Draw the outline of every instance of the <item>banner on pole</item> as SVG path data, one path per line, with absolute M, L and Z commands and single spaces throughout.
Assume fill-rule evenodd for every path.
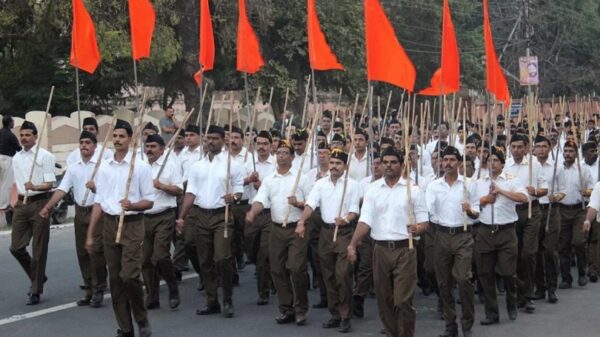
M 525 56 L 519 58 L 520 79 L 520 83 L 522 86 L 539 85 L 538 56 Z

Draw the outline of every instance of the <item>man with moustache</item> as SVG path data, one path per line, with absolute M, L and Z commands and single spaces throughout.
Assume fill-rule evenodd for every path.
M 589 262 L 588 265 L 588 277 L 590 282 L 594 283 L 598 282 L 598 277 L 600 273 L 600 246 L 599 242 L 600 236 L 600 224 L 596 221 L 591 221 L 591 229 L 589 233 L 588 258 Z M 582 166 L 587 166 L 592 174 L 593 183 L 600 181 L 600 160 L 598 156 L 598 152 L 597 143 L 594 141 L 590 141 L 582 145 L 583 159 Z M 598 130 L 591 135 L 598 133 Z
M 89 132 L 94 135 L 97 139 L 99 136 L 99 127 L 97 121 L 94 117 L 85 117 L 82 123 L 82 130 Z M 77 163 L 81 158 L 81 152 L 79 148 L 72 151 L 67 158 L 66 163 L 67 167 L 72 164 Z M 109 159 L 113 157 L 113 152 L 110 148 L 105 148 L 102 159 L 103 160 Z M 99 155 L 99 153 L 95 156 Z
M 174 309 L 179 306 L 180 300 L 175 270 L 170 255 L 170 246 L 175 224 L 177 201 L 177 197 L 182 194 L 183 186 L 180 168 L 176 158 L 171 154 L 167 160 L 165 152 L 165 143 L 160 135 L 149 135 L 145 143 L 145 152 L 152 171 L 153 183 L 153 197 L 154 203 L 152 208 L 144 212 L 145 235 L 143 245 L 143 258 L 142 271 L 147 292 L 146 309 L 156 309 L 160 307 L 159 296 L 159 288 L 160 276 L 166 281 L 169 292 L 169 308 Z
M 352 266 L 347 259 L 346 249 L 352 237 L 353 230 L 351 223 L 358 217 L 359 209 L 360 193 L 358 183 L 347 176 L 343 176 L 347 168 L 348 155 L 340 150 L 333 150 L 330 159 L 329 176 L 317 181 L 306 199 L 305 206 L 302 216 L 296 227 L 296 234 L 302 238 L 305 236 L 305 223 L 310 217 L 314 209 L 321 208 L 321 219 L 323 224 L 318 243 L 318 253 L 322 274 L 326 288 L 328 305 L 331 317 L 327 322 L 323 323 L 323 328 L 339 328 L 339 332 L 348 333 L 351 329 L 350 319 L 352 312 Z M 337 238 L 333 237 L 337 227 Z
M 271 216 L 268 204 L 256 217 L 253 223 L 246 226 L 244 235 L 247 255 L 250 262 L 255 263 L 256 269 L 258 298 L 256 303 L 260 306 L 268 304 L 271 285 L 270 267 L 269 258 L 269 241 L 271 229 Z M 268 131 L 260 131 L 256 138 L 256 146 L 257 156 L 254 171 L 254 166 L 251 161 L 246 162 L 245 167 L 246 171 L 252 173 L 244 179 L 244 188 L 250 204 L 253 202 L 257 192 L 266 177 L 272 174 L 276 168 L 276 160 L 270 153 L 272 138 Z
M 207 154 L 199 161 L 192 165 L 188 174 L 187 190 L 177 220 L 177 231 L 181 233 L 185 226 L 193 226 L 194 238 L 205 286 L 206 305 L 195 313 L 199 315 L 207 315 L 221 313 L 221 307 L 218 298 L 218 279 L 220 276 L 223 292 L 223 317 L 228 318 L 234 317 L 234 309 L 232 300 L 234 268 L 231 244 L 234 235 L 232 218 L 225 219 L 225 204 L 230 205 L 240 200 L 243 190 L 243 179 L 242 168 L 232 159 L 230 163 L 230 177 L 227 176 L 228 159 L 229 154 L 223 150 L 225 131 L 222 127 L 212 125 L 207 129 L 206 142 Z
M 232 244 L 232 252 L 237 263 L 234 279 L 234 284 L 239 285 L 239 276 L 237 272 L 244 269 L 246 263 L 244 257 L 245 248 L 244 241 L 244 221 L 245 215 L 249 208 L 248 201 L 249 197 L 248 192 L 249 188 L 245 188 L 241 198 L 232 205 L 232 213 L 234 220 L 234 227 L 235 235 Z M 249 152 L 244 146 L 244 134 L 241 128 L 236 126 L 232 126 L 227 146 L 230 146 L 228 153 L 236 164 L 242 168 L 242 173 L 245 179 L 253 171 L 247 171 L 245 165 L 247 161 L 252 165 L 255 160 L 254 155 Z
M 104 258 L 103 250 L 98 248 L 102 245 L 102 232 L 99 225 L 93 234 L 95 241 L 91 255 L 87 252 L 85 246 L 90 217 L 95 197 L 94 192 L 88 192 L 87 200 L 83 199 L 87 190 L 86 183 L 90 180 L 98 159 L 96 136 L 92 132 L 83 130 L 79 139 L 79 148 L 80 154 L 77 161 L 68 165 L 66 171 L 60 184 L 50 199 L 42 208 L 39 214 L 42 218 L 48 218 L 54 207 L 72 188 L 75 202 L 75 208 L 74 227 L 76 252 L 81 275 L 84 281 L 86 294 L 75 303 L 80 306 L 88 305 L 95 308 L 101 306 L 106 285 L 106 262 Z
M 31 286 L 28 296 L 27 305 L 35 305 L 39 303 L 46 278 L 45 274 L 48 250 L 50 219 L 42 217 L 38 214 L 50 197 L 50 190 L 55 179 L 54 169 L 55 165 L 55 156 L 38 145 L 38 131 L 35 125 L 28 121 L 24 121 L 20 128 L 19 135 L 20 142 L 23 149 L 17 152 L 13 158 L 12 165 L 15 181 L 19 196 L 14 209 L 12 224 L 10 252 L 16 259 L 24 270 L 31 282 Z M 32 246 L 31 256 L 26 249 L 31 240 Z M 35 152 L 38 151 L 37 157 L 34 164 Z M 30 172 L 34 173 L 30 180 Z M 27 195 L 27 203 L 23 202 Z
M 368 157 L 367 148 L 369 136 L 367 131 L 362 129 L 356 129 L 354 135 L 353 143 L 355 151 L 351 157 L 351 162 L 349 166 L 349 177 L 358 182 L 369 175 L 368 162 Z
M 302 157 L 305 151 L 307 151 L 307 147 L 308 133 L 306 129 L 301 129 L 293 133 L 291 137 L 293 148 L 295 153 L 293 157 L 292 167 L 294 170 L 298 170 L 302 161 Z M 304 161 L 302 168 L 302 174 L 306 173 L 311 169 L 310 158 L 310 153 L 306 153 L 307 157 Z
M 388 148 L 381 154 L 385 177 L 376 181 L 367 192 L 364 199 L 358 224 L 351 241 L 347 248 L 348 259 L 352 262 L 356 261 L 356 247 L 370 229 L 370 236 L 374 239 L 373 262 L 374 286 L 378 302 L 379 314 L 388 336 L 400 336 L 411 337 L 415 335 L 415 325 L 416 315 L 413 302 L 417 276 L 417 258 L 415 249 L 409 249 L 409 235 L 418 235 L 426 230 L 428 217 L 424 193 L 417 187 L 410 185 L 408 175 L 402 176 L 405 171 L 405 160 L 404 155 Z M 412 200 L 408 199 L 407 188 L 411 189 Z M 413 219 L 413 223 L 409 223 L 409 219 Z
M 472 327 L 474 319 L 474 290 L 471 282 L 472 274 L 473 239 L 472 230 L 473 219 L 477 219 L 479 210 L 479 203 L 476 193 L 475 185 L 459 173 L 458 169 L 463 159 L 458 149 L 452 146 L 448 146 L 443 153 L 442 166 L 444 170 L 444 176 L 430 183 L 426 191 L 426 199 L 430 213 L 435 215 L 439 222 L 436 226 L 434 256 L 435 270 L 440 296 L 443 306 L 443 315 L 446 322 L 445 332 L 439 337 L 458 337 L 458 327 L 456 320 L 455 300 L 453 294 L 453 285 L 457 283 L 462 309 L 462 316 L 461 320 L 463 336 L 472 336 Z
M 251 208 L 246 217 L 246 224 L 252 224 L 255 220 L 257 215 L 265 208 L 270 206 L 272 223 L 271 228 L 271 236 L 269 244 L 269 255 L 271 274 L 278 298 L 280 315 L 274 319 L 279 324 L 287 324 L 295 321 L 298 326 L 305 326 L 307 321 L 308 298 L 307 249 L 308 239 L 295 236 L 296 226 L 301 217 L 304 206 L 303 200 L 307 194 L 306 187 L 306 180 L 300 171 L 292 167 L 294 152 L 292 145 L 287 141 L 281 141 L 277 153 L 277 169 L 265 178 L 255 197 Z M 293 194 L 293 188 L 296 181 L 297 175 L 301 175 L 295 194 Z
M 108 268 L 113 308 L 119 328 L 117 337 L 134 337 L 134 329 L 131 315 L 137 323 L 141 337 L 151 337 L 151 330 L 147 317 L 147 312 L 144 305 L 143 288 L 140 278 L 142 263 L 142 244 L 144 240 L 144 217 L 143 212 L 153 207 L 152 173 L 149 165 L 138 158 L 129 148 L 133 138 L 133 132 L 129 122 L 117 120 L 113 133 L 114 157 L 101 164 L 93 184 L 88 182 L 88 187 L 96 192 L 86 239 L 86 248 L 90 254 L 96 241 L 94 235 L 99 220 L 103 219 L 103 236 L 104 250 Z M 133 160 L 134 167 L 127 199 L 123 199 L 126 193 L 125 189 Z M 116 243 L 121 211 L 124 211 L 122 230 L 120 242 Z

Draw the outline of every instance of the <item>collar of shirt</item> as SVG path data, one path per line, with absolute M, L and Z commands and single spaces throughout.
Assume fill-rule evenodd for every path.
M 87 165 L 91 163 L 95 165 L 98 160 L 98 156 L 97 152 L 86 162 L 83 161 L 83 157 L 80 155 L 76 163 L 76 164 L 83 165 Z
M 397 181 L 395 185 L 390 187 L 387 183 L 385 177 L 382 177 L 378 183 L 379 187 L 385 187 L 394 188 L 399 185 L 407 186 L 407 182 L 406 179 L 402 177 Z
M 118 162 L 115 157 L 116 155 L 116 151 L 112 158 L 110 158 L 109 163 L 110 164 L 118 164 L 116 165 L 125 164 L 130 164 L 130 162 L 132 158 L 132 152 L 130 151 L 129 150 L 121 162 Z
M 190 147 L 188 146 L 186 146 L 182 152 L 182 153 L 186 152 L 187 153 L 200 153 L 202 152 L 201 149 L 202 148 L 201 145 L 198 145 L 194 150 L 190 150 Z

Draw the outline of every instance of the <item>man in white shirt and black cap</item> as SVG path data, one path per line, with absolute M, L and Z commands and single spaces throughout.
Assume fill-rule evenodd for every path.
M 81 275 L 84 281 L 86 293 L 84 297 L 77 301 L 78 306 L 89 305 L 96 308 L 101 306 L 106 285 L 106 264 L 102 247 L 102 228 L 98 225 L 94 234 L 95 240 L 92 253 L 88 254 L 85 247 L 86 239 L 92 208 L 94 204 L 95 194 L 87 189 L 86 184 L 91 178 L 98 159 L 97 139 L 93 133 L 83 130 L 79 139 L 79 154 L 76 161 L 68 165 L 62 180 L 56 191 L 39 213 L 44 218 L 49 217 L 54 206 L 72 189 L 75 203 L 74 231 L 76 252 Z M 86 191 L 88 195 L 86 201 L 84 198 Z
M 151 135 L 146 138 L 145 145 L 145 153 L 152 170 L 154 201 L 153 207 L 144 212 L 145 235 L 143 245 L 143 261 L 142 270 L 147 294 L 146 309 L 155 309 L 160 307 L 159 300 L 159 284 L 161 275 L 167 284 L 169 292 L 169 305 L 171 309 L 177 308 L 180 302 L 178 287 L 173 264 L 170 254 L 171 241 L 174 233 L 176 216 L 177 198 L 183 192 L 183 185 L 179 163 L 171 152 L 168 159 L 165 152 L 165 143 L 160 135 Z
M 96 240 L 94 234 L 99 221 L 103 220 L 103 234 L 104 250 L 108 268 L 113 308 L 119 327 L 117 337 L 134 337 L 132 317 L 138 324 L 140 336 L 145 337 L 152 336 L 144 303 L 143 284 L 140 278 L 142 266 L 142 244 L 144 240 L 144 217 L 143 212 L 153 207 L 152 173 L 149 165 L 140 159 L 129 149 L 133 138 L 133 132 L 129 122 L 117 120 L 113 133 L 114 157 L 101 163 L 93 184 L 88 183 L 88 187 L 96 193 L 86 240 L 86 249 L 91 253 Z M 124 215 L 122 224 L 120 241 L 116 243 L 122 211 Z M 132 164 L 134 164 L 128 193 L 125 191 Z
M 19 196 L 13 213 L 10 251 L 24 270 L 31 282 L 31 287 L 28 297 L 27 305 L 35 305 L 39 303 L 46 278 L 45 274 L 50 230 L 50 218 L 42 218 L 38 213 L 46 203 L 50 196 L 49 192 L 55 180 L 55 156 L 38 145 L 38 129 L 32 122 L 24 121 L 20 128 L 19 139 L 23 149 L 15 154 L 12 161 L 12 165 L 15 181 Z M 31 256 L 26 249 L 31 240 L 32 246 Z M 27 203 L 23 202 L 27 195 Z

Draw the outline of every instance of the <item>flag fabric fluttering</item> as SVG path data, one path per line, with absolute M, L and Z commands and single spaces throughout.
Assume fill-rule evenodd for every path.
M 252 74 L 257 72 L 265 63 L 260 52 L 260 47 L 258 39 L 254 30 L 252 27 L 247 15 L 245 0 L 238 0 L 239 15 L 238 18 L 237 45 L 237 69 L 238 71 Z
M 507 81 L 500 64 L 495 50 L 489 16 L 488 0 L 483 0 L 484 20 L 484 36 L 485 46 L 486 68 L 486 89 L 495 96 L 496 100 L 504 102 L 505 106 L 505 109 L 510 107 L 510 102 L 511 98 Z
M 194 74 L 193 76 L 197 86 L 200 87 L 202 79 L 202 70 L 200 70 L 195 73 Z
M 441 59 L 441 66 L 437 69 L 432 78 L 430 83 L 430 87 L 419 92 L 419 94 L 431 96 L 446 95 L 460 91 L 460 59 L 458 46 L 454 26 L 452 20 L 450 8 L 448 0 L 443 0 L 442 38 Z
M 215 55 L 215 46 L 213 28 L 208 0 L 200 0 L 200 15 L 199 40 L 199 62 L 201 67 L 201 71 L 213 70 Z
M 155 26 L 155 12 L 149 0 L 128 0 L 129 8 L 131 36 L 132 54 L 134 60 L 138 60 L 150 57 L 152 39 Z
M 312 69 L 317 70 L 344 70 L 344 67 L 339 62 L 336 56 L 331 49 L 327 42 L 324 34 L 321 29 L 316 9 L 315 0 L 308 0 L 307 7 L 307 25 L 308 47 L 310 64 Z
M 380 0 L 365 0 L 364 8 L 365 17 L 366 52 L 368 81 L 380 81 L 395 85 L 405 89 L 410 92 L 414 91 L 414 86 L 416 78 L 416 72 L 415 67 L 396 37 L 394 29 L 387 17 L 379 1 Z
M 100 53 L 98 47 L 94 24 L 82 0 L 72 0 L 73 11 L 72 36 L 71 43 L 70 64 L 75 67 L 92 74 L 96 69 L 101 59 Z

